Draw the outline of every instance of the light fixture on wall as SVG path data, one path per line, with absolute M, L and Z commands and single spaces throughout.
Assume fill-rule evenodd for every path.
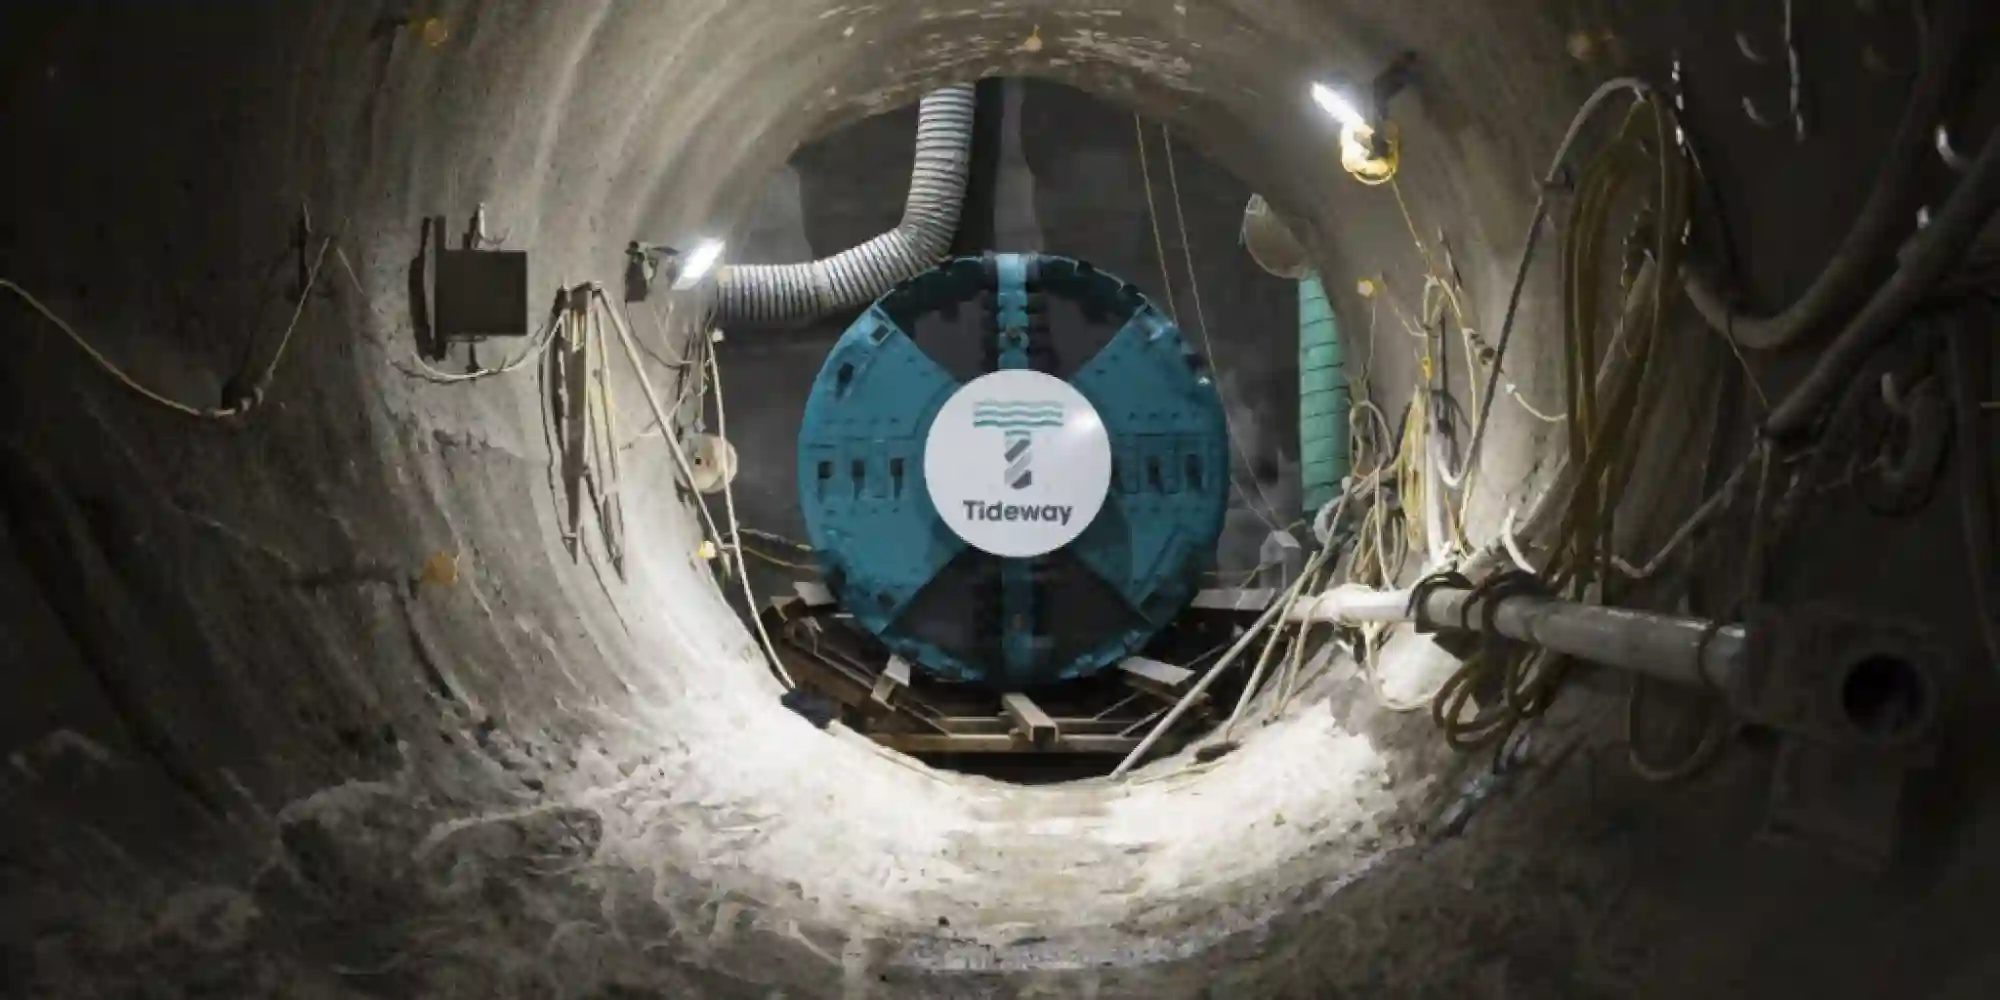
M 1398 160 L 1397 128 L 1387 115 L 1387 103 L 1413 79 L 1416 54 L 1406 50 L 1370 82 L 1366 105 L 1359 104 L 1346 90 L 1321 82 L 1311 83 L 1310 93 L 1312 101 L 1340 125 L 1341 158 L 1344 169 L 1365 183 L 1382 183 L 1394 176 Z
M 726 245 L 722 240 L 704 239 L 692 251 L 684 252 L 670 245 L 636 241 L 629 242 L 627 250 L 628 264 L 625 277 L 626 302 L 645 301 L 655 279 L 662 275 L 666 276 L 673 291 L 685 291 L 694 287 L 710 274 L 722 259 Z
M 1316 82 L 1311 85 L 1311 96 L 1318 105 L 1345 128 L 1364 126 L 1369 120 L 1345 95 L 1326 84 Z
M 725 247 L 723 240 L 709 239 L 701 242 L 687 255 L 673 284 L 674 291 L 682 291 L 692 288 L 710 273 L 722 258 Z

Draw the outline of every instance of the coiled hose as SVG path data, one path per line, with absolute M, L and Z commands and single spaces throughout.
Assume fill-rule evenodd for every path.
M 1505 589 L 1567 594 L 1572 600 L 1587 600 L 1593 584 L 1609 580 L 1614 517 L 1630 485 L 1637 451 L 1662 382 L 1665 300 L 1658 276 L 1677 273 L 1688 206 L 1686 164 L 1673 138 L 1678 128 L 1670 109 L 1642 90 L 1616 135 L 1583 169 L 1562 243 L 1568 491 L 1558 508 L 1552 559 L 1539 579 L 1524 573 L 1498 573 L 1478 588 L 1489 609 Z M 1445 683 L 1431 702 L 1432 717 L 1452 748 L 1465 751 L 1501 744 L 1522 724 L 1542 714 L 1553 703 L 1567 672 L 1567 660 L 1542 649 L 1490 642 L 1472 654 Z M 1644 198 L 1636 237 L 1649 248 L 1644 261 L 1620 275 L 1627 306 L 1621 326 L 1607 342 L 1600 327 L 1601 272 L 1610 247 L 1606 232 L 1625 194 L 1634 190 Z M 1616 354 L 1626 359 L 1604 383 L 1598 366 Z M 1498 689 L 1498 702 L 1479 705 L 1480 693 Z
M 737 265 L 721 268 L 716 279 L 715 319 L 719 324 L 746 323 L 779 325 L 812 320 L 839 310 L 866 305 L 901 282 L 935 265 L 947 255 L 956 231 L 967 184 L 975 113 L 974 87 L 959 84 L 929 93 L 920 103 L 914 168 L 902 220 L 895 228 L 857 246 L 819 261 L 782 265 Z

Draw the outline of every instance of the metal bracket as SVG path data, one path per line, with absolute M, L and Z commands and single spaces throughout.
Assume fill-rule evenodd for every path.
M 1908 622 L 1864 615 L 1848 608 L 1811 604 L 1782 607 L 1762 606 L 1752 609 L 1747 624 L 1746 668 L 1736 673 L 1725 689 L 1733 709 L 1753 720 L 1792 735 L 1827 743 L 1851 743 L 1913 763 L 1928 763 L 1942 691 L 1940 682 L 1942 654 L 1926 629 Z
M 891 655 L 883 672 L 877 679 L 871 692 L 871 700 L 884 707 L 893 707 L 895 694 L 900 690 L 908 688 L 910 681 L 910 664 L 899 656 Z
M 1942 652 L 1927 630 L 1911 623 L 1859 614 L 1850 609 L 1819 605 L 1754 608 L 1749 622 L 1746 666 L 1726 688 L 1733 708 L 1747 717 L 1787 734 L 1774 768 L 1763 834 L 1776 840 L 1809 842 L 1867 867 L 1879 867 L 1891 857 L 1898 833 L 1902 794 L 1908 771 L 1932 763 L 1940 701 Z
M 1129 685 L 1141 691 L 1170 703 L 1177 701 L 1182 697 L 1184 687 L 1195 675 L 1192 670 L 1143 657 L 1132 657 L 1121 661 L 1117 665 Z
M 1002 695 L 1003 710 L 1019 734 L 1027 738 L 1031 745 L 1038 749 L 1047 749 L 1060 739 L 1060 730 L 1055 720 L 1049 716 L 1026 695 L 1018 692 Z
M 795 581 L 793 585 L 794 592 L 807 608 L 815 612 L 837 608 L 837 600 L 825 585 L 816 581 Z

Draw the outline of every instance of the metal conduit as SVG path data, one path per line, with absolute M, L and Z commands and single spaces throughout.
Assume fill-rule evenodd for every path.
M 1507 595 L 1488 599 L 1461 588 L 1440 587 L 1427 590 L 1422 608 L 1411 608 L 1411 590 L 1378 591 L 1362 587 L 1342 587 L 1328 592 L 1293 615 L 1307 620 L 1346 623 L 1410 621 L 1413 613 L 1423 623 L 1456 625 L 1461 621 L 1478 631 L 1489 621 L 1499 635 L 1567 655 L 1681 685 L 1727 687 L 1744 667 L 1748 651 L 1745 631 L 1741 625 L 1722 625 L 1699 619 L 1593 605 L 1530 595 Z M 1490 617 L 1484 602 L 1493 600 Z

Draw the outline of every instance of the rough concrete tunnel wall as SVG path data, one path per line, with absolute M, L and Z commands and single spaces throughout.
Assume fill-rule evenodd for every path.
M 1128 781 L 1029 790 L 933 772 L 776 708 L 777 688 L 694 553 L 699 531 L 658 454 L 628 466 L 631 566 L 624 582 L 561 542 L 535 388 L 518 380 L 439 388 L 400 375 L 411 341 L 409 270 L 419 218 L 487 203 L 507 245 L 533 248 L 536 301 L 562 283 L 617 278 L 628 238 L 681 240 L 741 219 L 798 144 L 953 80 L 1001 74 L 1056 78 L 1154 118 L 1306 223 L 1350 326 L 1368 314 L 1350 279 L 1376 271 L 1413 290 L 1421 278 L 1400 211 L 1332 169 L 1327 126 L 1289 95 L 1321 74 L 1364 78 L 1405 47 L 1423 52 L 1428 75 L 1399 109 L 1409 150 L 1401 186 L 1422 233 L 1447 228 L 1481 315 L 1498 316 L 1544 160 L 1581 94 L 1605 74 L 1686 62 L 1691 131 L 1731 150 L 1717 179 L 1772 303 L 1812 272 L 1867 185 L 1868 166 L 1743 122 L 1739 98 L 1775 85 L 1727 45 L 1743 6 L 1717 0 L 1636 18 L 1603 5 L 1259 0 L 834 5 L 773 0 L 540 4 L 441 4 L 442 39 L 382 4 L 34 6 L 9 12 L 1 45 L 10 141 L 0 274 L 32 291 L 146 385 L 205 407 L 275 352 L 319 240 L 337 238 L 268 395 L 247 420 L 191 421 L 126 393 L 18 300 L 0 306 L 0 668 L 0 992 L 29 997 L 1122 997 L 1994 995 L 1995 771 L 1990 690 L 1975 688 L 1938 787 L 1914 863 L 1880 876 L 1757 842 L 1773 749 L 1748 738 L 1697 784 L 1662 790 L 1624 770 L 1617 679 L 1585 676 L 1506 771 L 1444 753 L 1426 721 L 1380 710 L 1347 663 L 1220 762 L 1165 761 Z M 1831 554 L 1788 595 L 1866 594 L 1970 634 L 1959 589 L 1880 580 L 1876 569 L 1953 551 L 1948 507 L 1887 526 L 1845 509 L 1812 538 Z M 1865 38 L 1894 66 L 1911 51 L 1910 11 L 1880 3 L 1818 23 L 1816 94 L 1833 145 L 1869 149 L 1895 115 L 1899 83 L 1856 71 Z M 1488 527 L 1527 491 L 1554 434 L 1516 415 L 1503 433 L 1473 524 Z M 1547 261 L 1524 304 L 1523 392 L 1554 391 L 1558 327 Z M 1692 438 L 1709 394 L 1683 390 L 1661 430 Z M 1680 511 L 1700 484 L 1668 467 L 1653 498 Z M 1405 351 L 1382 351 L 1384 385 L 1414 381 Z M 1686 327 L 1689 380 L 1718 345 Z M 632 385 L 619 385 L 623 426 L 644 422 Z M 836 241 L 807 229 L 800 253 Z

